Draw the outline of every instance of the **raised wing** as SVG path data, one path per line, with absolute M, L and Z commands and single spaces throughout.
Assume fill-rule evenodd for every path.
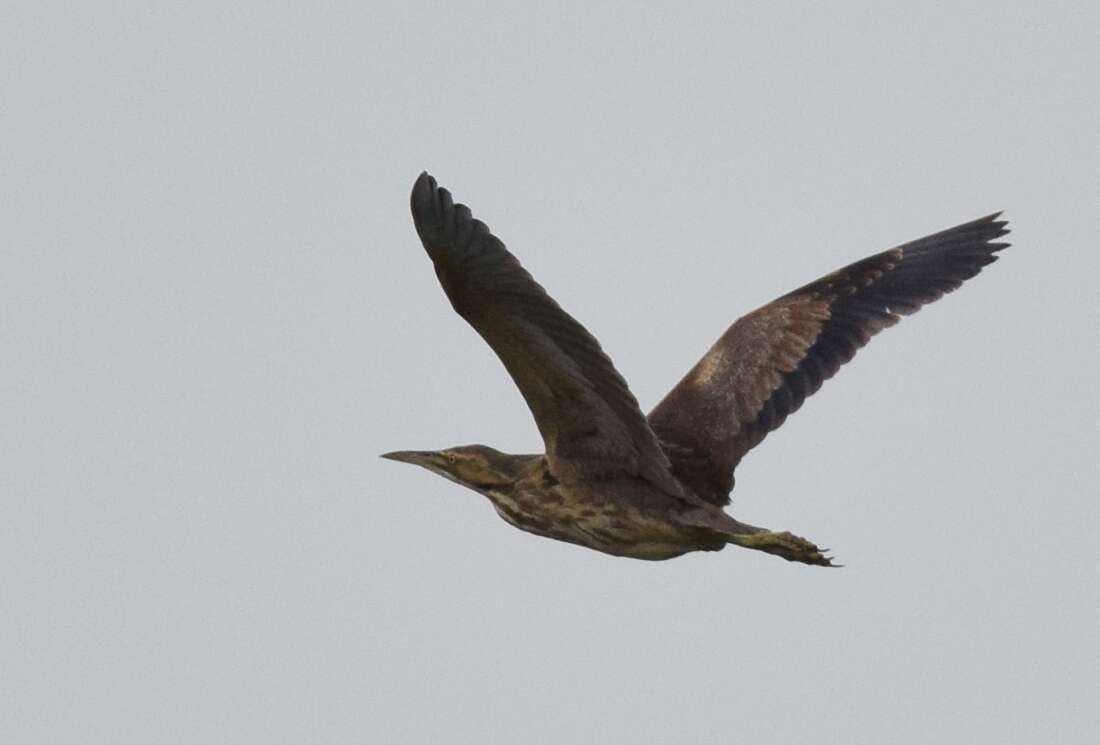
M 718 504 L 728 504 L 734 469 L 746 452 L 763 440 L 878 332 L 953 290 L 997 258 L 994 253 L 1010 245 L 993 241 L 1008 232 L 997 213 L 866 258 L 790 293 L 737 320 L 649 415 L 650 425 L 660 438 L 671 460 L 674 475 L 703 498 Z
M 450 193 L 424 172 L 412 187 L 411 206 L 417 231 L 435 267 L 436 275 L 456 311 L 484 338 L 506 367 L 531 410 L 544 441 L 551 470 L 561 480 L 599 479 L 620 476 L 642 476 L 676 494 L 679 490 L 668 469 L 669 462 L 626 383 L 593 336 L 554 301 L 495 236 L 464 205 L 453 203 Z

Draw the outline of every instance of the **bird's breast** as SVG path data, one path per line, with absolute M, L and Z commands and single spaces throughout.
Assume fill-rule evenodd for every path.
M 701 537 L 698 529 L 680 524 L 668 515 L 641 510 L 618 499 L 602 498 L 598 495 L 576 493 L 559 485 L 551 490 L 540 490 L 536 493 L 517 488 L 508 494 L 489 494 L 497 513 L 509 524 L 530 533 L 583 546 L 609 554 L 652 560 L 668 559 L 695 550 L 712 550 L 717 547 Z

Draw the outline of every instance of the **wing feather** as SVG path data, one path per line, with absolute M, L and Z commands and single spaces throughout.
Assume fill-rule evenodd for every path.
M 410 195 L 415 227 L 432 262 L 438 278 L 455 311 L 481 335 L 504 364 L 530 408 L 545 443 L 551 470 L 561 480 L 595 479 L 626 475 L 642 477 L 677 493 L 680 488 L 669 473 L 669 462 L 630 390 L 594 337 L 548 295 L 482 221 L 476 220 L 465 205 L 453 203 L 450 193 L 425 172 L 417 180 Z
M 737 320 L 649 415 L 649 421 L 670 456 L 674 475 L 703 498 L 718 504 L 728 503 L 733 484 L 733 471 L 744 455 L 778 426 L 877 333 L 959 286 L 997 258 L 996 253 L 1009 245 L 994 240 L 1008 232 L 997 213 L 871 256 L 806 285 Z

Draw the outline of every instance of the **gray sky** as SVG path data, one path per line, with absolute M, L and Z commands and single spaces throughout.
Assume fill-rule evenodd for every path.
M 1097 444 L 1100 300 L 1096 289 L 1100 154 L 1096 4 L 993 3 L 884 12 L 877 4 L 567 4 L 519 10 L 507 4 L 403 3 L 168 6 L 6 4 L 0 14 L 0 166 L 3 466 L 0 470 L 0 741 L 7 743 L 668 743 L 1092 742 L 1100 722 L 1100 583 Z M 540 281 L 599 337 L 648 410 L 738 314 L 868 253 L 1004 208 L 1015 246 L 975 282 L 879 337 L 741 465 L 731 513 L 747 521 L 795 531 L 831 548 L 846 569 L 825 571 L 734 548 L 658 564 L 618 559 L 524 534 L 502 523 L 483 499 L 429 473 L 376 458 L 385 450 L 483 442 L 517 453 L 542 447 L 522 400 L 489 348 L 450 310 L 410 225 L 407 192 L 419 170 L 429 169 L 499 234 Z

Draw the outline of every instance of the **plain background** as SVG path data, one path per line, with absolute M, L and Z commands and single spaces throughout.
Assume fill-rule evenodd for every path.
M 7 743 L 762 743 L 1093 742 L 1100 722 L 1100 565 L 1097 450 L 1100 395 L 1097 208 L 1100 203 L 1100 115 L 1095 3 L 930 4 L 901 11 L 876 4 L 427 4 L 4 4 L 0 17 L 2 447 L 0 543 L 0 741 Z M 483 442 L 518 453 L 542 447 L 524 404 L 495 357 L 449 308 L 410 225 L 407 191 L 421 169 L 429 169 L 501 236 L 562 304 L 595 331 L 648 410 L 738 314 L 868 253 L 1004 208 L 1015 247 L 968 286 L 879 337 L 741 465 L 732 514 L 829 545 L 846 568 L 829 572 L 734 548 L 658 564 L 619 559 L 530 536 L 505 526 L 480 497 L 423 471 L 376 458 L 381 451 Z

